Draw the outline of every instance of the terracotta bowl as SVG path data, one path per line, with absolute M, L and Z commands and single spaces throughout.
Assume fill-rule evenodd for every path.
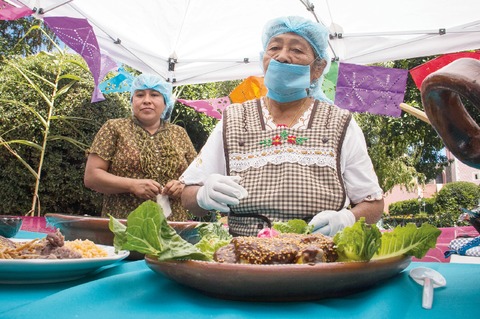
M 21 227 L 23 221 L 21 217 L 15 216 L 2 216 L 0 219 L 0 235 L 7 238 L 13 237 L 17 234 Z
M 110 219 L 106 218 L 75 215 L 55 214 L 45 214 L 47 224 L 59 229 L 64 236 L 66 240 L 82 239 L 83 240 L 88 239 L 98 244 L 113 246 L 114 235 L 110 230 L 108 224 Z M 192 243 L 196 243 L 199 239 L 198 234 L 195 228 L 199 223 L 197 222 L 168 222 L 171 227 L 175 229 L 182 238 Z M 130 260 L 136 260 L 143 259 L 144 255 L 137 252 L 131 252 L 128 258 Z M 121 219 L 120 222 L 126 225 L 126 219 Z
M 405 269 L 411 263 L 411 257 L 397 257 L 366 262 L 339 262 L 310 265 L 305 264 L 301 265 L 264 265 L 234 264 L 198 261 L 174 261 L 160 262 L 153 257 L 147 255 L 145 259 L 147 264 L 153 271 L 181 284 L 198 290 L 208 295 L 224 299 L 255 301 L 289 301 L 312 300 L 342 296 L 365 290 L 396 275 Z

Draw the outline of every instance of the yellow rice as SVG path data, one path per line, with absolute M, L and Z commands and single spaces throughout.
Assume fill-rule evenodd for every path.
M 82 258 L 90 258 L 107 257 L 108 255 L 107 251 L 102 248 L 98 246 L 93 242 L 87 239 L 88 240 L 81 240 L 77 239 L 73 241 L 65 241 L 64 245 L 68 248 L 76 251 L 82 254 Z

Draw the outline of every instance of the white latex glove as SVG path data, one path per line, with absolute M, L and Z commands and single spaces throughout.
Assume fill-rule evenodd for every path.
M 211 174 L 207 179 L 202 187 L 198 190 L 196 198 L 199 206 L 206 210 L 217 210 L 221 212 L 230 212 L 228 205 L 238 205 L 240 199 L 244 198 L 249 194 L 239 183 L 241 178 L 238 176 L 228 176 L 217 174 Z
M 339 211 L 328 210 L 323 211 L 314 216 L 312 220 L 308 224 L 314 226 L 313 233 L 320 233 L 327 236 L 333 236 L 339 231 L 343 229 L 348 226 L 352 226 L 355 222 L 355 217 L 353 213 L 345 208 Z

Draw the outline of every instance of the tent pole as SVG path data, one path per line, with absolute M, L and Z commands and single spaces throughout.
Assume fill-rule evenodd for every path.
M 312 13 L 317 23 L 320 23 L 328 29 L 328 28 L 317 16 L 314 10 L 314 5 L 308 0 L 300 0 L 304 5 L 308 11 Z M 332 56 L 332 61 L 338 61 L 339 58 L 338 57 L 329 39 L 328 42 L 329 47 L 331 50 L 334 56 L 333 58 Z
M 428 118 L 424 112 L 420 110 L 405 103 L 400 103 L 400 109 L 412 115 L 425 122 L 429 124 L 431 124 Z

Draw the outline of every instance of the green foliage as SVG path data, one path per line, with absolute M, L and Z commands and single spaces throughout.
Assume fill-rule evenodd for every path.
M 43 22 L 32 17 L 24 17 L 24 18 L 12 21 L 4 21 L 0 20 L 0 57 L 11 55 L 30 55 L 39 52 L 41 49 L 50 51 L 53 47 L 52 39 L 55 43 L 59 43 L 54 33 L 45 28 L 43 33 L 39 28 L 30 28 L 33 26 L 42 26 Z
M 363 131 L 366 139 L 369 153 L 382 188 L 386 193 L 396 185 L 403 185 L 408 191 L 436 177 L 448 163 L 447 159 L 440 151 L 444 148 L 444 144 L 435 131 L 432 126 L 406 113 L 402 113 L 401 117 L 397 118 L 360 113 L 354 115 Z M 404 102 L 423 111 L 420 91 L 409 75 L 407 82 L 407 87 Z M 395 61 L 382 66 L 406 69 L 411 69 L 432 59 L 433 57 L 420 58 Z
M 383 228 L 388 229 L 392 229 L 398 226 L 404 226 L 410 223 L 414 224 L 419 227 L 423 224 L 426 223 L 439 227 L 443 227 L 436 222 L 436 214 L 428 215 L 422 212 L 422 213 L 403 215 L 384 215 L 382 218 Z
M 389 205 L 389 213 L 391 216 L 402 215 L 411 215 L 417 214 L 421 212 L 428 214 L 434 214 L 434 208 L 435 198 L 425 198 L 420 201 L 417 199 L 413 199 L 396 202 Z
M 197 112 L 192 108 L 177 102 L 172 113 L 171 122 L 176 124 L 185 128 L 196 150 L 199 151 L 206 141 L 218 121 L 214 118 L 208 116 L 202 113 Z M 226 81 L 222 82 L 217 82 L 202 84 L 188 85 L 176 88 L 174 92 L 178 99 L 195 100 L 203 100 L 228 96 L 230 93 L 241 81 Z
M 192 108 L 184 105 L 178 102 L 176 102 L 174 109 L 172 113 L 171 122 L 185 128 L 197 152 L 202 148 L 211 132 L 218 121 L 217 120 L 202 113 L 198 112 Z M 192 98 L 183 97 L 181 98 L 188 99 Z
M 89 145 L 101 125 L 109 118 L 124 117 L 131 113 L 127 98 L 117 94 L 108 95 L 106 100 L 92 105 L 90 101 L 93 88 L 93 80 L 83 60 L 78 55 L 68 55 L 67 58 L 76 61 L 65 66 L 64 73 L 73 74 L 79 78 L 70 88 L 68 94 L 59 95 L 52 115 L 55 119 L 49 127 L 51 140 L 46 144 L 42 171 L 42 180 L 39 186 L 40 214 L 51 213 L 62 213 L 99 215 L 102 196 L 83 187 L 83 178 L 85 159 L 84 145 Z M 41 145 L 45 128 L 37 115 L 48 118 L 48 105 L 39 94 L 12 65 L 0 64 L 0 97 L 5 102 L 0 102 L 0 137 L 3 141 L 26 140 Z M 23 144 L 14 143 L 8 145 L 11 149 L 0 146 L 0 213 L 5 214 L 24 215 L 30 210 L 32 194 L 34 194 L 35 178 L 11 151 L 16 153 L 35 170 L 39 167 L 39 149 Z M 16 57 L 10 60 L 16 65 L 30 74 L 35 73 L 54 83 L 59 59 L 43 53 L 25 58 Z M 48 83 L 38 82 L 40 91 L 51 89 Z M 67 83 L 68 79 L 62 79 L 60 85 Z M 66 140 L 80 142 L 75 145 Z M 52 138 L 64 135 L 64 139 Z M 9 103 L 4 100 L 16 101 Z
M 457 224 L 458 218 L 461 213 L 461 208 L 473 209 L 478 205 L 480 198 L 480 186 L 470 182 L 453 182 L 445 185 L 439 192 L 436 197 L 434 208 L 437 214 L 437 223 L 443 226 L 449 226 Z
M 480 198 L 480 186 L 470 182 L 453 182 L 447 184 L 441 189 L 437 195 L 431 198 L 426 198 L 421 202 L 415 199 L 400 201 L 389 205 L 389 214 L 383 216 L 382 220 L 385 228 L 392 228 L 398 225 L 405 225 L 412 222 L 418 226 L 426 222 L 437 227 L 467 226 L 470 223 L 458 220 L 461 213 L 461 208 L 473 209 L 478 205 Z M 422 205 L 424 200 L 425 206 Z
M 131 113 L 128 93 L 122 94 L 108 94 L 105 101 L 91 104 L 90 101 L 93 90 L 93 80 L 83 59 L 77 55 L 66 56 L 76 63 L 63 64 L 62 74 L 72 74 L 78 79 L 69 89 L 67 94 L 57 94 L 54 110 L 51 115 L 54 120 L 49 127 L 49 140 L 44 149 L 44 157 L 41 173 L 41 182 L 38 186 L 39 214 L 52 213 L 83 214 L 100 215 L 102 195 L 85 188 L 83 182 L 85 162 L 85 147 L 91 144 L 97 131 L 108 119 L 128 117 Z M 0 94 L 2 102 L 0 102 L 0 143 L 4 143 L 0 150 L 0 208 L 1 214 L 25 215 L 30 209 L 32 196 L 35 192 L 35 178 L 36 170 L 39 166 L 39 155 L 42 149 L 45 127 L 41 120 L 49 117 L 49 104 L 44 101 L 51 99 L 51 95 L 40 96 L 41 92 L 48 92 L 55 81 L 62 54 L 53 55 L 42 52 L 36 56 L 14 57 L 0 64 Z M 217 121 L 177 102 L 171 121 L 186 129 L 197 150 L 201 149 Z M 175 89 L 182 98 L 194 100 L 226 96 L 239 83 L 232 81 L 197 85 L 192 85 Z M 37 80 L 36 74 L 49 81 L 38 81 L 36 88 L 27 81 L 9 61 L 25 72 L 27 76 Z M 59 79 L 59 87 L 65 86 L 72 77 Z

